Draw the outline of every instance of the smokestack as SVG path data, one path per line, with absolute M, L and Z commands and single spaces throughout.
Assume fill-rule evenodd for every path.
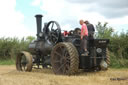
M 42 17 L 44 16 L 40 15 L 36 15 L 35 17 L 36 17 L 37 29 L 37 38 L 39 38 L 39 33 L 41 32 L 42 24 Z

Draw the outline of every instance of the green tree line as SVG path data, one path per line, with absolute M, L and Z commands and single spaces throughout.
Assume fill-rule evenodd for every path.
M 124 32 L 123 30 L 120 34 L 116 32 L 114 32 L 114 29 L 112 27 L 108 26 L 108 23 L 101 24 L 103 23 L 99 22 L 98 23 L 96 26 L 97 34 L 96 32 L 96 37 L 98 38 L 102 38 L 109 39 L 110 41 L 109 45 L 108 46 L 109 52 L 111 63 L 111 67 L 121 68 L 122 67 L 128 67 L 128 31 Z
M 34 37 L 30 36 L 26 37 L 28 38 L 17 39 L 19 38 L 3 38 L 5 37 L 1 38 L 0 39 L 0 60 L 13 59 L 15 59 L 18 52 L 22 51 L 23 50 L 28 51 L 28 46 L 31 41 L 35 39 Z
M 123 32 L 123 31 L 119 34 L 115 32 L 114 31 L 112 27 L 108 26 L 108 23 L 103 23 L 103 24 L 99 22 L 96 26 L 96 28 L 97 32 L 95 34 L 97 39 L 98 38 L 109 39 L 110 41 L 109 45 L 108 46 L 109 52 L 111 63 L 111 67 L 119 68 L 126 67 L 128 68 L 128 30 L 127 32 Z M 23 50 L 29 51 L 28 50 L 28 46 L 31 41 L 35 39 L 34 37 L 30 36 L 26 37 L 28 38 L 17 39 L 19 38 L 0 38 L 0 60 L 11 59 L 15 60 L 15 58 L 18 52 L 22 51 Z

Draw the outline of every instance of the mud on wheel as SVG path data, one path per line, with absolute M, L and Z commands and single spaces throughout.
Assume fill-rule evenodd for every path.
M 32 55 L 28 52 L 23 51 L 17 55 L 16 60 L 16 69 L 19 71 L 26 71 L 30 72 L 32 69 Z
M 59 43 L 53 47 L 55 48 L 52 49 L 51 56 L 51 63 L 53 70 L 55 74 L 60 74 L 69 75 L 74 74 L 78 71 L 79 63 L 79 56 L 77 50 L 72 43 L 68 43 L 64 42 L 63 43 Z

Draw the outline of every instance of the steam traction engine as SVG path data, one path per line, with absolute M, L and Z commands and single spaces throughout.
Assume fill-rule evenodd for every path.
M 69 75 L 77 73 L 79 69 L 83 69 L 88 70 L 90 69 L 97 70 L 107 69 L 109 64 L 110 64 L 107 47 L 107 45 L 109 42 L 109 40 L 107 39 L 88 39 L 88 47 L 89 55 L 87 56 L 81 56 L 82 51 L 80 47 L 80 41 L 81 43 L 80 36 L 75 30 L 71 33 L 66 36 L 65 36 L 61 33 L 61 29 L 59 24 L 55 21 L 51 21 L 47 23 L 44 24 L 43 31 L 42 30 L 42 15 L 36 15 L 37 27 L 37 39 L 29 44 L 29 46 L 30 52 L 23 51 L 18 54 L 16 60 L 16 66 L 17 70 L 22 71 L 31 71 L 32 69 L 35 65 L 39 68 L 40 64 L 43 68 L 48 68 L 48 66 L 51 66 L 55 74 L 64 74 Z

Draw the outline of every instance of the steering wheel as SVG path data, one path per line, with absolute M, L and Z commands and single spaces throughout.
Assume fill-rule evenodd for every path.
M 61 34 L 61 29 L 59 24 L 57 24 L 59 23 L 55 21 L 52 21 L 48 22 L 46 27 L 48 36 L 48 40 L 52 43 L 55 44 L 59 41 Z

